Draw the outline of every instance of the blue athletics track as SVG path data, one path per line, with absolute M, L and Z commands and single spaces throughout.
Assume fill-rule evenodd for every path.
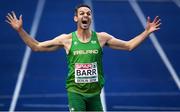
M 61 34 L 71 32 L 76 30 L 76 25 L 73 20 L 75 5 L 82 3 L 87 3 L 93 8 L 93 23 L 92 27 L 98 32 L 106 32 L 122 40 L 128 40 L 143 32 L 146 21 L 146 17 L 149 16 L 153 19 L 155 16 L 159 16 L 162 22 L 161 29 L 158 31 L 150 35 L 150 37 L 134 50 L 130 52 L 128 51 L 119 51 L 104 47 L 103 62 L 106 82 L 105 85 L 102 99 L 106 111 L 134 111 L 132 110 L 141 111 L 150 111 L 154 110 L 159 111 L 180 111 L 180 27 L 180 0 L 83 0 L 1 0 L 0 3 L 0 111 L 56 111 L 68 111 L 68 105 L 65 84 L 67 73 L 66 53 L 63 49 L 53 52 L 46 53 L 33 52 L 24 44 L 17 34 L 5 21 L 7 13 L 13 11 L 18 15 L 22 14 L 23 16 L 24 29 L 39 41 L 43 41 L 51 39 Z

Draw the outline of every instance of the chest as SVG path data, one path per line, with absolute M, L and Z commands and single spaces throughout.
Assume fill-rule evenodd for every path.
M 97 40 L 92 40 L 86 43 L 79 42 L 77 41 L 73 41 L 72 44 L 70 51 L 72 53 L 75 55 L 86 54 L 98 54 L 101 50 L 101 48 Z

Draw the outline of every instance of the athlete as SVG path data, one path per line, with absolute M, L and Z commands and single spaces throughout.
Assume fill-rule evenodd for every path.
M 105 32 L 98 32 L 92 31 L 90 27 L 92 20 L 92 11 L 89 6 L 84 4 L 79 4 L 75 9 L 74 21 L 76 22 L 77 26 L 77 30 L 71 33 L 67 34 L 62 34 L 58 36 L 51 40 L 40 42 L 30 37 L 30 35 L 23 29 L 23 25 L 22 14 L 18 19 L 14 12 L 8 13 L 6 22 L 10 24 L 12 28 L 16 30 L 20 36 L 23 41 L 34 51 L 42 52 L 43 51 L 54 51 L 60 48 L 64 48 L 66 52 L 67 56 L 68 69 L 69 71 L 66 82 L 66 90 L 67 88 L 69 107 L 70 111 L 103 111 L 100 96 L 101 90 L 104 84 L 104 80 L 102 64 L 102 48 L 106 45 L 113 49 L 124 50 L 132 51 L 134 49 L 141 43 L 153 32 L 160 29 L 160 20 L 158 16 L 151 22 L 149 17 L 147 17 L 147 24 L 145 29 L 142 33 L 128 41 L 124 41 L 116 38 L 109 34 Z

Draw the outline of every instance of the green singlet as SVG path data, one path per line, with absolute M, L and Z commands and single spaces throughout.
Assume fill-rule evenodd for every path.
M 102 49 L 100 45 L 97 37 L 96 32 L 92 31 L 92 34 L 90 39 L 88 42 L 84 43 L 79 40 L 76 34 L 76 32 L 72 32 L 72 44 L 68 56 L 67 54 L 68 68 L 69 71 L 68 76 L 66 82 L 66 86 L 68 93 L 73 93 L 81 95 L 84 97 L 90 98 L 93 99 L 91 97 L 99 95 L 104 84 L 104 80 L 102 64 Z M 68 103 L 71 104 L 71 102 Z

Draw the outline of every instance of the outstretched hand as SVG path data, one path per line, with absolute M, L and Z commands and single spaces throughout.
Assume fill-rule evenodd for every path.
M 19 19 L 17 19 L 16 14 L 12 11 L 11 13 L 7 13 L 9 14 L 5 17 L 8 19 L 4 20 L 11 25 L 11 27 L 17 31 L 19 31 L 22 27 L 23 22 L 22 19 L 22 15 L 20 15 Z
M 154 32 L 155 31 L 160 29 L 161 22 L 159 21 L 161 21 L 157 15 L 153 21 L 152 23 L 149 16 L 147 18 L 147 23 L 146 30 L 150 33 Z

